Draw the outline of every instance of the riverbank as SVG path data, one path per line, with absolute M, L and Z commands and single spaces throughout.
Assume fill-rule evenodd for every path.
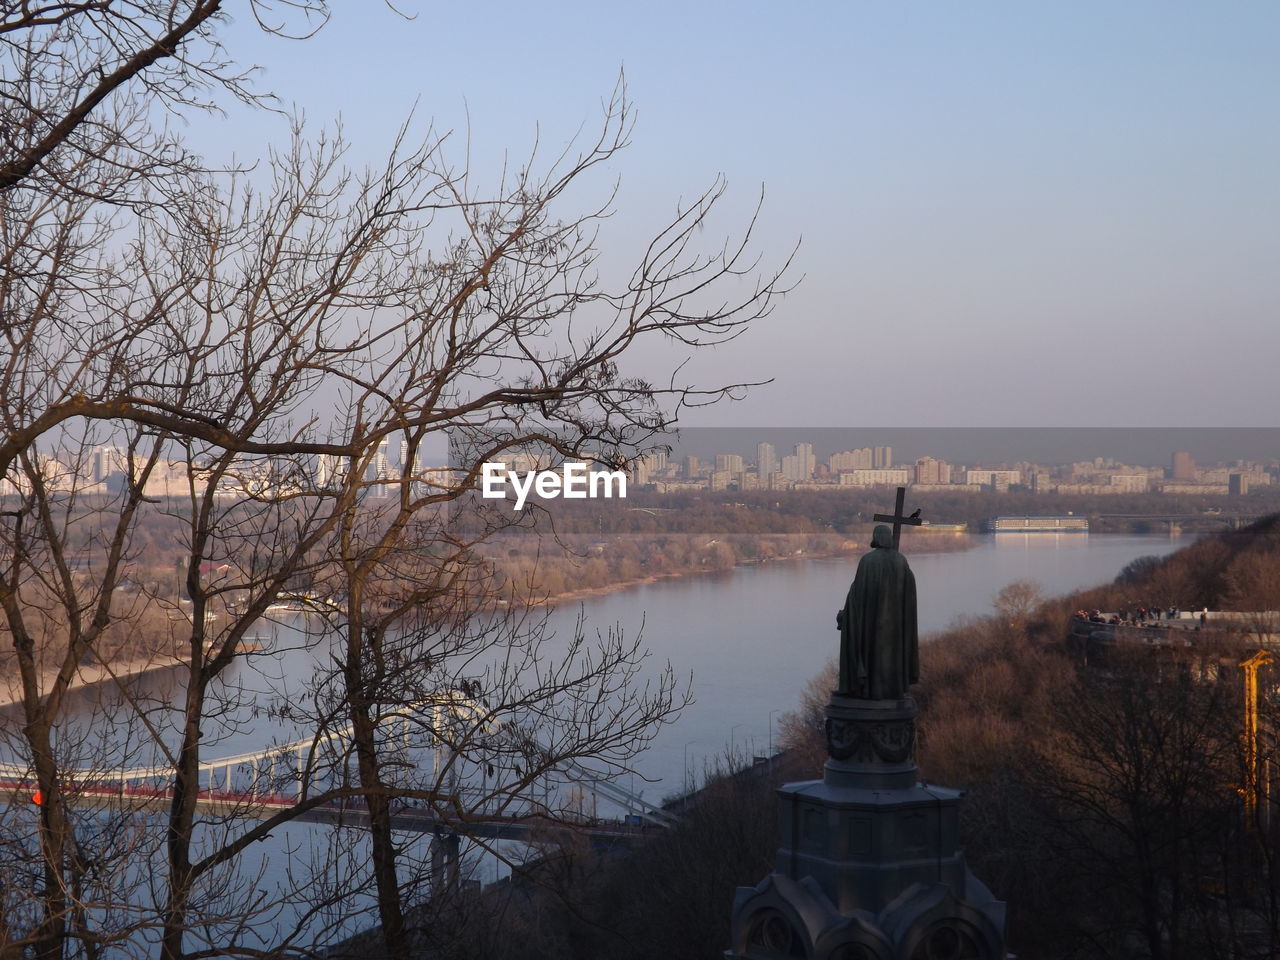
M 581 602 L 661 582 L 725 573 L 738 567 L 844 557 L 855 559 L 868 550 L 867 543 L 849 538 L 841 538 L 840 543 L 829 548 L 799 549 L 792 553 L 763 557 L 739 557 L 731 564 L 710 569 L 699 567 L 665 571 L 588 587 L 564 590 L 540 597 L 525 599 L 530 606 L 542 607 Z M 972 549 L 977 541 L 973 535 L 949 530 L 924 533 L 914 530 L 902 542 L 903 552 L 909 556 L 957 552 Z M 711 544 L 726 542 L 712 539 Z
M 70 684 L 69 690 L 80 691 L 108 683 L 119 685 L 142 676 L 187 665 L 189 660 L 181 657 L 152 656 L 145 658 L 138 658 L 111 664 L 104 663 L 84 664 L 78 666 Z M 22 703 L 23 698 L 21 678 L 14 669 L 0 683 L 0 710 Z M 45 696 L 58 676 L 58 670 L 47 670 L 40 676 L 40 695 Z
M 110 663 L 81 664 L 77 668 L 69 687 L 69 691 L 80 692 L 110 683 L 118 688 L 130 681 L 190 665 L 190 658 L 181 656 L 155 654 L 150 656 Z M 0 710 L 20 704 L 23 698 L 21 678 L 14 669 L 0 683 Z M 58 669 L 49 669 L 42 674 L 40 680 L 41 696 L 46 695 L 58 675 Z M 245 641 L 240 644 L 237 653 L 242 654 L 255 653 L 263 648 L 258 642 Z

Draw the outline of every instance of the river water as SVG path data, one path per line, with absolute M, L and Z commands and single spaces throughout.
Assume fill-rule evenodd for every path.
M 839 651 L 834 612 L 843 604 L 857 562 L 854 558 L 787 561 L 739 567 L 727 573 L 647 584 L 590 600 L 581 608 L 593 630 L 617 624 L 627 631 L 643 628 L 643 638 L 656 664 L 669 661 L 680 676 L 692 675 L 693 702 L 637 762 L 637 775 L 622 784 L 653 800 L 677 791 L 731 751 L 736 757 L 767 754 L 781 712 L 795 709 L 804 686 Z M 960 618 L 989 613 L 995 593 L 1019 578 L 1037 582 L 1048 596 L 1109 582 L 1135 557 L 1169 553 L 1190 541 L 1166 536 L 1054 534 L 1003 534 L 970 537 L 971 550 L 908 554 L 916 578 L 921 636 L 944 629 Z M 553 614 L 558 629 L 570 630 L 580 608 L 568 605 Z

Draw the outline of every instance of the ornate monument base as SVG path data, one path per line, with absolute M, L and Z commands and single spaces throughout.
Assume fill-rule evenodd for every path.
M 958 845 L 959 791 L 917 783 L 914 756 L 916 704 L 909 696 L 898 700 L 862 700 L 834 695 L 827 709 L 828 760 L 823 780 L 789 784 L 780 789 L 782 843 L 773 872 L 754 888 L 738 888 L 732 915 L 732 946 L 725 956 L 737 960 L 772 960 L 794 957 L 809 960 L 1003 960 L 1005 908 L 969 870 Z

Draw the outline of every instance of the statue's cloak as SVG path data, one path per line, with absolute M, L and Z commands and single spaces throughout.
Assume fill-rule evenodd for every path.
M 919 680 L 919 666 L 915 579 L 905 557 L 893 548 L 889 528 L 876 527 L 872 541 L 873 549 L 862 557 L 843 609 L 837 617 L 841 638 L 838 692 L 846 696 L 868 699 L 895 699 L 905 696 L 910 685 Z

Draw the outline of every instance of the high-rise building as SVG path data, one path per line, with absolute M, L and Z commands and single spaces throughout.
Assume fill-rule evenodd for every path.
M 1010 485 L 1016 485 L 1022 483 L 1021 471 L 1015 470 L 969 469 L 966 473 L 966 483 L 992 487 L 997 490 L 1007 490 Z
M 1171 473 L 1171 478 L 1175 480 L 1184 480 L 1193 481 L 1197 479 L 1197 468 L 1194 460 L 1187 451 L 1177 451 L 1172 454 Z
M 756 455 L 757 471 L 762 481 L 762 485 L 767 485 L 767 478 L 771 477 L 773 473 L 777 472 L 779 466 L 774 445 L 767 442 L 757 443 Z
M 801 482 L 808 478 L 803 473 L 803 464 L 800 457 L 793 455 L 784 455 L 781 460 L 781 474 L 787 481 L 794 482 Z
M 636 459 L 631 470 L 631 478 L 633 485 L 642 486 L 652 482 L 654 475 L 665 469 L 667 457 L 666 452 L 646 454 Z
M 701 474 L 701 467 L 697 455 L 690 455 L 685 457 L 684 462 L 684 476 L 687 478 L 695 478 Z
M 951 473 L 950 466 L 946 461 L 936 460 L 930 457 L 924 457 L 916 461 L 914 469 L 914 482 L 918 484 L 945 484 L 950 483 Z
M 805 442 L 795 444 L 794 453 L 799 463 L 797 468 L 802 475 L 796 478 L 799 483 L 811 479 L 816 468 L 816 458 L 813 452 L 812 444 Z
M 387 478 L 391 475 L 389 459 L 390 438 L 384 438 L 379 442 L 374 459 L 370 467 L 370 472 L 367 479 L 374 480 L 379 480 Z
M 715 472 L 728 472 L 736 475 L 744 472 L 744 464 L 742 455 L 732 454 L 717 454 L 715 458 Z
M 837 474 L 842 472 L 859 469 L 871 469 L 873 465 L 873 450 L 869 447 L 860 448 L 834 454 L 828 458 L 828 465 L 832 472 Z
M 114 473 L 126 471 L 127 458 L 124 452 L 118 447 L 110 445 L 94 447 L 91 456 L 91 462 L 92 478 L 94 482 L 104 481 Z
M 892 465 L 892 447 L 886 445 L 874 447 L 872 468 L 877 469 L 889 469 Z
M 315 480 L 318 488 L 324 489 L 338 482 L 342 471 L 342 459 L 335 455 L 321 454 L 316 457 L 315 472 Z

